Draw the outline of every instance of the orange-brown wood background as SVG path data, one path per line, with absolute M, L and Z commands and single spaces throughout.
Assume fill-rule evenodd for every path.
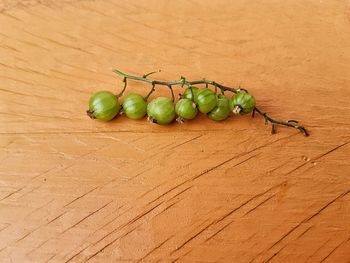
M 350 262 L 350 105 L 350 3 L 342 0 L 234 1 L 185 1 L 147 0 L 140 1 L 84 0 L 0 0 L 0 262 L 319 262 Z M 121 87 L 121 80 L 110 71 L 114 67 L 128 73 L 141 75 L 150 71 L 162 69 L 155 77 L 164 80 L 176 80 L 182 75 L 190 79 L 208 78 L 235 87 L 242 85 L 254 94 L 260 107 L 278 119 L 298 118 L 311 132 L 311 137 L 304 137 L 297 130 L 282 128 L 273 136 L 261 118 L 241 117 L 215 123 L 202 116 L 191 122 L 162 127 L 149 124 L 146 120 L 132 121 L 123 116 L 107 123 L 90 120 L 85 113 L 90 94 L 102 89 L 117 92 Z M 146 93 L 150 86 L 130 81 L 129 90 Z M 158 94 L 170 95 L 165 88 L 159 88 Z

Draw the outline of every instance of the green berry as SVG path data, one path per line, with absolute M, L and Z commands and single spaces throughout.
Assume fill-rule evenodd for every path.
M 98 119 L 104 121 L 108 121 L 114 118 L 118 113 L 120 109 L 120 105 L 117 96 L 116 96 L 112 93 L 108 91 L 100 91 L 94 94 L 93 94 L 89 101 L 89 109 L 86 113 L 92 118 Z
M 199 108 L 199 111 L 203 113 L 207 113 L 214 109 L 216 107 L 217 103 L 217 97 L 215 93 L 211 90 L 207 88 L 202 88 L 201 90 L 200 88 L 197 94 L 197 100 L 196 102 Z
M 158 124 L 162 125 L 171 123 L 174 120 L 175 116 L 175 108 L 172 100 L 168 98 L 164 97 L 158 97 L 154 99 L 147 105 L 147 113 L 150 119 Z
M 230 110 L 235 114 L 239 114 L 243 115 L 252 112 L 255 107 L 256 102 L 254 97 L 250 94 L 245 92 L 241 92 L 243 93 L 240 93 L 233 95 L 230 101 Z
M 211 111 L 208 113 L 208 117 L 213 120 L 216 121 L 220 121 L 226 119 L 230 114 L 230 109 L 229 102 L 228 98 L 224 95 L 222 94 L 218 94 L 217 97 L 218 102 L 216 107 Z
M 186 88 L 184 92 L 182 97 L 193 101 L 196 102 L 197 102 L 197 96 L 199 89 L 199 88 L 191 86 L 191 87 Z M 192 88 L 192 92 L 191 90 Z
M 180 117 L 185 120 L 190 120 L 194 118 L 195 118 L 198 112 L 196 105 L 192 100 L 185 98 L 184 99 L 180 99 L 177 103 L 175 107 L 176 114 Z
M 133 119 L 140 119 L 144 117 L 146 115 L 147 111 L 147 103 L 144 97 L 139 94 L 133 93 L 129 93 L 131 94 L 126 95 L 124 99 L 123 106 L 123 111 L 128 118 Z

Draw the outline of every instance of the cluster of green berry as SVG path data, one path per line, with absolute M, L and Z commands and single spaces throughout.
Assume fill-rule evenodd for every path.
M 136 93 L 130 93 L 124 97 L 122 105 L 119 102 L 119 97 L 108 91 L 100 91 L 96 93 L 90 98 L 88 114 L 91 118 L 108 121 L 114 118 L 118 113 L 122 113 L 131 119 L 142 119 L 147 113 L 149 121 L 162 125 L 169 124 L 173 122 L 175 118 L 180 122 L 193 119 L 197 116 L 198 111 L 208 116 L 211 120 L 218 121 L 224 120 L 232 114 L 246 114 L 252 112 L 255 107 L 255 98 L 250 94 L 244 91 L 233 95 L 230 100 L 223 94 L 218 94 L 208 88 L 200 88 L 192 86 L 186 88 L 175 105 L 172 99 L 165 97 L 158 97 L 147 103 L 148 96 L 144 97 Z
M 293 128 L 298 130 L 306 136 L 310 135 L 305 127 L 299 125 L 297 120 L 291 119 L 286 121 L 273 119 L 273 118 L 256 106 L 255 99 L 246 89 L 238 88 L 238 89 L 225 86 L 214 81 L 203 79 L 199 80 L 189 81 L 182 77 L 178 80 L 170 81 L 153 80 L 148 78 L 148 76 L 157 72 L 151 72 L 142 76 L 135 76 L 126 74 L 116 69 L 111 70 L 123 79 L 124 87 L 120 93 L 116 95 L 108 91 L 100 91 L 96 93 L 90 98 L 88 114 L 91 118 L 106 121 L 113 119 L 118 113 L 123 114 L 132 119 L 142 119 L 147 113 L 149 121 L 163 125 L 173 122 L 175 118 L 179 122 L 194 119 L 199 112 L 206 114 L 209 118 L 215 121 L 220 121 L 225 119 L 232 114 L 246 114 L 252 112 L 252 118 L 257 113 L 263 117 L 266 124 L 271 124 L 271 133 L 275 133 L 277 125 Z M 138 81 L 151 84 L 152 88 L 144 98 L 141 94 L 131 93 L 125 96 L 122 105 L 119 103 L 119 99 L 123 94 L 126 89 L 128 80 Z M 148 98 L 155 90 L 156 85 L 163 86 L 167 86 L 171 91 L 172 99 L 164 97 L 157 97 L 148 104 Z M 175 105 L 173 86 L 187 87 Z M 230 100 L 225 96 L 225 92 L 235 93 Z M 195 85 L 205 84 L 205 88 L 199 88 Z M 215 92 L 208 88 L 209 85 L 215 88 Z M 222 94 L 216 93 L 219 88 Z

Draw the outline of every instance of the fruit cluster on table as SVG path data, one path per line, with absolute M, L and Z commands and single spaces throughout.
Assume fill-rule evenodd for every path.
M 113 120 L 118 114 L 124 114 L 131 119 L 142 119 L 147 113 L 149 122 L 156 123 L 162 125 L 172 123 L 175 119 L 181 123 L 195 118 L 199 112 L 205 114 L 211 119 L 215 121 L 221 121 L 227 119 L 231 114 L 242 115 L 252 113 L 253 118 L 256 112 L 263 117 L 266 124 L 271 124 L 271 133 L 276 133 L 276 125 L 297 129 L 305 135 L 309 137 L 309 133 L 304 126 L 300 126 L 297 120 L 291 119 L 285 121 L 272 118 L 268 114 L 257 107 L 255 99 L 247 90 L 240 87 L 234 88 L 223 85 L 215 81 L 205 79 L 190 81 L 181 75 L 180 79 L 173 81 L 154 80 L 147 77 L 157 72 L 156 71 L 140 76 L 126 74 L 116 69 L 112 69 L 114 73 L 123 78 L 124 87 L 120 93 L 116 95 L 108 91 L 100 91 L 94 94 L 90 99 L 87 113 L 90 118 L 105 121 Z M 122 97 L 127 87 L 128 80 L 137 81 L 150 84 L 152 87 L 146 97 L 136 93 L 129 93 L 123 99 L 122 105 L 118 100 Z M 149 96 L 156 90 L 155 86 L 166 86 L 171 90 L 172 99 L 165 97 L 157 97 L 148 103 Z M 176 103 L 173 88 L 175 86 L 179 86 L 186 88 L 184 92 Z M 225 92 L 229 92 L 234 93 L 230 99 L 225 96 Z M 197 86 L 205 84 L 205 88 Z M 213 87 L 214 91 L 208 88 Z M 221 94 L 216 92 L 220 90 Z
M 184 92 L 176 103 L 172 99 L 165 97 L 156 97 L 148 103 L 148 96 L 145 97 L 137 93 L 129 93 L 123 99 L 122 105 L 119 101 L 120 97 L 108 91 L 100 91 L 96 93 L 90 98 L 88 114 L 91 118 L 107 121 L 111 120 L 121 113 L 125 114 L 129 119 L 141 119 L 147 114 L 150 121 L 161 125 L 170 124 L 176 119 L 178 122 L 182 122 L 194 119 L 200 112 L 207 115 L 211 120 L 218 121 L 224 120 L 232 114 L 246 114 L 252 112 L 255 107 L 255 98 L 250 94 L 244 91 L 233 95 L 230 99 L 223 94 L 218 94 L 208 88 L 199 88 L 194 86 L 186 87 Z

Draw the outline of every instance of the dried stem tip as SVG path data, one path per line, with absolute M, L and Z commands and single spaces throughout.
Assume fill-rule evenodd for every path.
M 242 108 L 238 105 L 237 105 L 233 108 L 232 112 L 235 114 L 239 114 L 241 112 Z
M 92 111 L 88 110 L 86 112 L 88 116 L 92 119 L 95 119 L 95 116 L 94 116 Z
M 183 124 L 185 121 L 182 117 L 181 118 L 180 116 L 176 118 L 176 121 L 179 123 Z

